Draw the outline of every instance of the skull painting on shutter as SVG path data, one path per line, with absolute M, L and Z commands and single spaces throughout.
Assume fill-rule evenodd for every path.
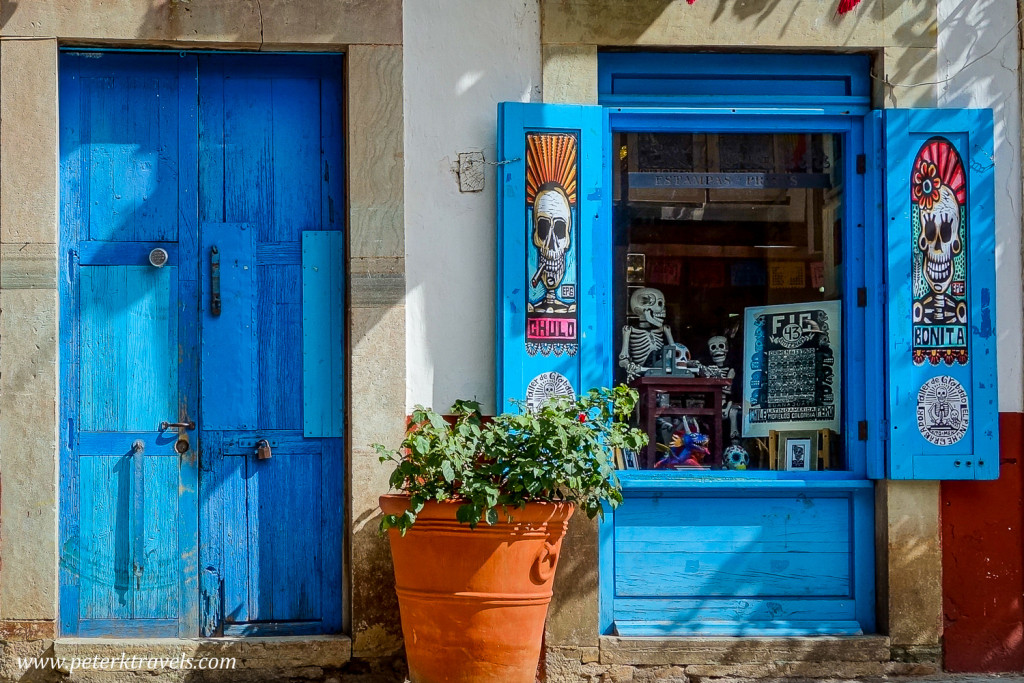
M 526 324 L 527 352 L 531 354 L 575 355 L 578 344 L 578 327 L 576 289 L 578 280 L 575 231 L 577 219 L 577 137 L 571 134 L 528 134 L 526 149 L 527 251 Z
M 919 366 L 927 359 L 933 366 L 941 362 L 966 364 L 968 360 L 967 336 L 968 332 L 967 267 L 967 172 L 956 149 L 950 141 L 941 137 L 933 137 L 923 145 L 915 158 L 911 177 L 912 267 L 913 291 L 912 315 L 913 331 L 912 361 Z

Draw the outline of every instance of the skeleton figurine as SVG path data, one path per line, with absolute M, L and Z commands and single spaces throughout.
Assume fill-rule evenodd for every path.
M 546 291 L 543 298 L 530 304 L 530 311 L 541 313 L 568 313 L 575 310 L 575 304 L 567 304 L 557 296 L 566 271 L 566 257 L 572 242 L 572 216 L 569 199 L 564 189 L 558 183 L 550 182 L 539 187 L 534 204 L 532 240 L 538 251 L 538 267 L 531 280 L 531 288 L 541 283 Z
M 674 344 L 670 329 L 664 325 L 665 312 L 665 297 L 661 291 L 651 288 L 642 288 L 635 291 L 629 300 L 632 313 L 639 318 L 639 326 L 635 327 L 624 325 L 622 331 L 622 345 L 619 357 L 619 365 L 627 371 L 627 381 L 631 381 L 654 367 L 657 358 L 665 346 L 670 346 Z
M 727 355 L 729 350 L 728 339 L 724 336 L 717 335 L 709 338 L 707 344 L 713 365 L 710 369 L 714 376 L 731 380 L 735 378 L 736 374 L 735 369 L 726 366 Z M 739 437 L 739 431 L 738 427 L 740 407 L 734 404 L 731 397 L 732 385 L 730 384 L 723 393 L 722 400 L 722 417 L 728 422 L 730 439 L 735 439 Z
M 913 306 L 913 321 L 931 324 L 966 324 L 967 314 L 965 302 L 947 299 L 947 293 L 953 281 L 953 259 L 961 253 L 963 246 L 960 233 L 960 205 L 954 192 L 948 185 L 942 184 L 938 186 L 938 200 L 929 206 L 925 205 L 920 206 L 921 233 L 917 245 L 923 256 L 924 277 L 931 291 Z

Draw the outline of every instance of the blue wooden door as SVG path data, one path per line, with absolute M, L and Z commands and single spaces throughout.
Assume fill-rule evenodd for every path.
M 195 635 L 197 628 L 197 450 L 193 430 L 160 425 L 195 420 L 198 399 L 195 313 L 198 303 L 196 261 L 196 188 L 197 82 L 195 57 L 65 53 L 61 59 L 61 109 L 62 233 L 61 324 L 62 408 L 60 620 L 63 633 L 82 635 Z M 163 268 L 149 265 L 149 253 L 160 248 L 168 255 Z
M 342 470 L 343 250 L 340 228 L 342 212 L 340 58 L 207 56 L 200 57 L 201 346 L 202 536 L 201 618 L 204 634 L 337 632 L 341 625 Z M 266 440 L 271 458 L 257 457 L 259 441 Z
M 64 634 L 178 636 L 221 633 L 333 633 L 341 628 L 343 320 L 340 58 L 90 53 L 61 55 L 62 274 L 61 283 L 62 402 L 61 625 Z M 271 458 L 257 459 L 258 441 L 266 440 Z

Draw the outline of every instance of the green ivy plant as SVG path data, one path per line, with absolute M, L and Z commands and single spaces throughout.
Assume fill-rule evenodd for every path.
M 499 521 L 498 508 L 512 517 L 513 509 L 535 501 L 572 502 L 591 518 L 604 513 L 603 504 L 615 508 L 623 499 L 613 464 L 613 449 L 640 450 L 647 442 L 646 433 L 627 424 L 638 400 L 637 392 L 624 386 L 591 390 L 577 398 L 553 397 L 537 411 L 528 411 L 523 403 L 516 402 L 517 412 L 502 413 L 485 422 L 476 401 L 459 400 L 451 407 L 452 422 L 430 409 L 417 405 L 412 415 L 411 425 L 398 451 L 374 443 L 381 462 L 394 462 L 395 468 L 390 478 L 391 487 L 410 496 L 409 508 L 401 515 L 384 515 L 380 529 L 398 528 L 404 536 L 427 501 L 458 502 L 457 519 L 473 528 L 482 520 L 491 525 Z

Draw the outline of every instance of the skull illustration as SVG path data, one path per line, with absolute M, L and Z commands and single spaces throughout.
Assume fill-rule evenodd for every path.
M 542 282 L 545 288 L 550 291 L 557 289 L 565 275 L 566 265 L 566 255 L 571 244 L 572 218 L 569 200 L 563 188 L 555 183 L 547 183 L 541 187 L 536 196 L 533 215 L 533 243 L 538 249 L 538 263 Z
M 948 392 L 945 386 L 938 386 L 935 390 L 935 397 L 939 403 L 945 403 L 948 396 Z
M 631 295 L 630 306 L 633 313 L 641 319 L 643 324 L 658 328 L 663 326 L 666 311 L 664 294 L 660 290 L 652 288 L 640 288 Z
M 728 349 L 728 342 L 726 337 L 722 336 L 712 336 L 707 342 L 709 351 L 714 364 L 719 367 L 724 367 L 726 360 Z
M 937 294 L 945 294 L 953 280 L 953 257 L 960 254 L 963 247 L 960 234 L 960 206 L 953 191 L 946 184 L 939 187 L 939 198 L 930 209 L 922 207 L 920 211 L 921 232 L 917 245 L 924 255 L 924 275 L 931 289 Z

